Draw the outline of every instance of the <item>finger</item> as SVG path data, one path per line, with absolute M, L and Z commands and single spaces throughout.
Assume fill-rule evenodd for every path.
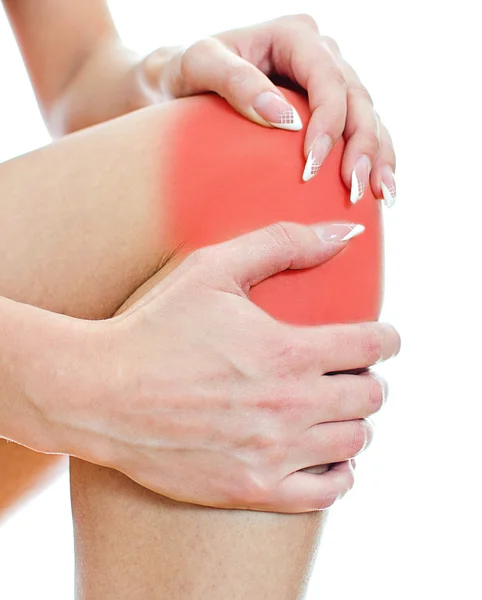
M 371 442 L 373 437 L 373 425 L 367 419 L 360 419 L 342 422 L 323 423 L 312 427 L 301 437 L 296 448 L 292 448 L 290 454 L 290 466 L 292 470 L 298 470 L 320 464 L 327 464 L 345 461 L 356 456 L 365 450 Z
M 381 145 L 378 117 L 373 107 L 372 98 L 354 70 L 349 64 L 343 61 L 342 69 L 347 82 L 347 117 L 344 135 L 346 144 L 342 165 L 342 177 L 347 187 L 351 190 L 350 198 L 353 205 L 362 198 L 368 186 L 372 167 L 378 155 Z
M 396 165 L 396 159 L 393 144 L 389 133 L 387 129 L 380 120 L 380 117 L 377 115 L 379 121 L 380 139 L 380 149 L 371 173 L 371 184 L 374 195 L 378 198 L 383 198 L 385 204 L 389 209 L 396 203 L 396 183 L 394 174 Z
M 265 510 L 287 513 L 298 513 L 309 512 L 326 509 L 333 505 L 336 500 L 344 496 L 354 486 L 354 474 L 352 466 L 349 461 L 331 466 L 330 470 L 320 475 L 304 472 L 296 472 L 284 478 L 278 487 L 271 501 L 266 504 Z
M 178 80 L 178 76 L 180 64 L 180 59 L 185 49 L 181 46 L 172 46 L 157 49 L 144 58 L 137 66 L 136 71 L 136 75 L 141 90 L 151 103 L 164 102 L 179 97 Z
M 321 376 L 320 383 L 312 397 L 298 416 L 300 421 L 310 427 L 316 424 L 347 421 L 366 418 L 379 411 L 385 403 L 388 391 L 388 385 L 381 377 L 371 371 L 358 375 L 352 375 L 342 374 L 330 376 Z
M 279 222 L 266 227 L 246 234 L 226 242 L 206 247 L 195 252 L 195 260 L 209 268 L 209 271 L 215 275 L 217 283 L 220 284 L 223 274 L 227 275 L 226 281 L 233 281 L 246 295 L 251 287 L 274 274 L 287 269 L 299 269 L 317 266 L 340 252 L 346 245 L 349 240 L 363 232 L 364 226 L 351 223 L 322 223 L 311 226 L 288 222 Z
M 183 53 L 180 68 L 180 82 L 183 96 L 208 91 L 214 91 L 224 98 L 238 112 L 250 120 L 259 124 L 290 130 L 302 130 L 302 122 L 296 110 L 263 72 L 217 38 L 207 38 L 194 44 Z
M 307 129 L 304 148 L 306 163 L 302 180 L 307 181 L 316 175 L 329 152 L 342 135 L 345 127 L 347 112 L 347 85 L 338 60 L 331 46 L 336 44 L 331 38 L 321 37 L 314 31 L 304 31 L 299 34 L 299 39 L 294 39 L 289 47 L 291 53 L 292 75 L 296 81 L 308 91 L 309 104 L 312 115 Z
M 293 336 L 300 335 L 304 337 L 303 344 L 308 350 L 314 368 L 321 374 L 367 368 L 398 354 L 401 345 L 400 336 L 393 326 L 385 323 L 371 322 L 366 323 L 344 324 L 313 326 L 293 326 Z

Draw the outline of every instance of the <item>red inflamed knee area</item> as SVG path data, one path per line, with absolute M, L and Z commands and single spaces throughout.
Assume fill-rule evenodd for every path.
M 199 247 L 227 240 L 278 221 L 290 221 L 307 224 L 328 221 L 345 221 L 364 224 L 366 231 L 351 241 L 341 253 L 322 265 L 310 269 L 282 271 L 252 288 L 250 298 L 273 317 L 289 323 L 307 325 L 377 320 L 381 309 L 383 265 L 381 204 L 368 188 L 363 197 L 355 206 L 350 203 L 349 192 L 341 178 L 341 163 L 345 145 L 343 140 L 338 142 L 315 177 L 306 183 L 301 180 L 304 164 L 303 144 L 310 113 L 307 100 L 303 95 L 283 89 L 286 96 L 298 110 L 304 125 L 303 131 L 293 132 L 259 126 L 240 116 L 222 99 L 214 95 L 193 97 L 179 102 L 174 138 L 171 142 L 166 200 L 168 228 L 173 245 L 183 244 L 183 255 Z

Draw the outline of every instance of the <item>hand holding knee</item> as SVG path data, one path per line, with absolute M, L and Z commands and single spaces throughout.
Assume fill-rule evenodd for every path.
M 82 354 L 79 371 L 70 374 L 60 402 L 49 405 L 48 414 L 58 447 L 46 450 L 61 451 L 120 470 L 144 486 L 176 500 L 210 506 L 288 512 L 302 512 L 325 508 L 350 488 L 354 479 L 348 460 L 363 449 L 371 439 L 371 429 L 365 419 L 383 403 L 383 385 L 370 375 L 326 374 L 334 372 L 363 369 L 398 352 L 399 336 L 392 327 L 377 323 L 300 327 L 278 322 L 248 299 L 250 287 L 282 270 L 314 267 L 343 249 L 351 224 L 326 224 L 316 230 L 304 225 L 280 223 L 193 253 L 165 279 L 118 317 L 104 322 L 84 322 L 73 353 Z M 340 463 L 321 476 L 299 471 L 304 468 L 327 463 Z

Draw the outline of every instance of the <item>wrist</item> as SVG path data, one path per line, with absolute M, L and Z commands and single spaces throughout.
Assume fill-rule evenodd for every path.
M 179 87 L 179 80 L 180 66 L 183 53 L 185 49 L 183 46 L 172 46 L 158 49 L 146 56 L 138 65 L 134 73 L 136 80 L 135 84 L 132 89 L 136 89 L 140 97 L 137 101 L 147 98 L 148 103 L 159 103 L 175 99 L 177 96 L 173 93 Z
M 0 354 L 0 436 L 37 449 L 41 443 L 38 438 L 43 438 L 43 425 L 45 421 L 41 404 L 29 394 L 30 382 L 30 372 L 38 369 L 38 361 L 43 352 L 35 352 L 36 346 L 40 346 L 42 336 L 34 308 L 5 298 L 0 297 L 0 337 L 2 341 L 2 348 Z
M 0 436 L 41 452 L 65 453 L 64 442 L 55 417 L 59 406 L 68 397 L 70 402 L 75 402 L 75 373 L 81 366 L 78 357 L 79 343 L 78 320 L 0 297 L 0 336 L 3 341 L 0 356 Z M 76 348 L 76 353 L 72 354 L 72 348 Z

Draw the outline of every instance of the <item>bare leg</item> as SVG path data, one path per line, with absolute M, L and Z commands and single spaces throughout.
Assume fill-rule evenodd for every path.
M 145 490 L 117 472 L 71 460 L 71 490 L 75 523 L 77 582 L 78 600 L 142 598 L 148 600 L 164 598 L 190 600 L 293 600 L 302 597 L 308 581 L 325 513 L 311 513 L 292 515 L 214 509 L 179 503 Z
M 164 107 L 156 107 L 70 137 L 55 144 L 0 165 L 0 254 L 3 258 L 0 273 L 0 295 L 81 318 L 106 318 L 112 315 L 133 291 L 155 272 L 166 256 L 166 248 L 163 242 L 159 199 L 159 165 L 169 157 L 159 149 L 159 136 L 168 134 L 169 124 Z M 0 523 L 23 500 L 46 484 L 67 462 L 60 457 L 43 455 L 0 439 Z
M 303 597 L 307 585 L 326 513 L 289 515 L 243 511 L 221 510 L 179 503 L 147 491 L 117 472 L 72 459 L 71 464 L 71 489 L 75 531 L 78 600 L 121 600 L 129 598 L 191 600 L 294 600 Z M 225 207 L 227 199 L 219 199 L 224 194 L 231 199 L 237 184 L 231 181 L 235 175 L 232 164 L 227 178 L 231 182 L 220 191 L 214 186 L 210 187 L 211 196 L 218 195 L 218 205 L 210 205 L 205 190 L 206 180 L 189 172 L 184 175 L 193 185 L 193 195 L 186 194 L 178 200 L 189 205 L 185 213 L 176 215 L 182 220 L 183 226 L 171 214 L 168 220 L 173 229 L 185 227 L 182 234 L 194 243 L 217 241 L 219 235 L 225 237 L 244 218 L 236 202 L 237 217 L 233 219 L 233 206 Z M 247 152 L 252 158 L 235 164 L 241 176 L 256 178 L 251 149 Z M 254 199 L 247 193 L 243 200 L 257 216 L 252 226 L 263 224 L 259 213 L 261 198 Z M 282 193 L 272 199 L 272 222 L 286 200 Z M 136 296 L 164 277 L 175 266 L 171 262 L 166 269 L 162 269 Z M 208 169 L 216 180 L 218 164 L 214 160 Z M 194 197 L 203 196 L 199 215 L 196 211 Z M 193 124 L 187 136 L 191 144 L 196 144 Z M 317 216 L 329 215 L 330 200 Z M 372 294 L 373 306 L 378 305 L 378 287 Z M 367 198 L 368 210 L 376 210 L 373 198 Z M 255 160 L 266 154 L 262 147 L 257 147 Z M 308 303 L 298 316 L 306 316 L 310 311 Z M 317 298 L 319 316 L 323 299 Z M 294 315 L 294 309 L 284 306 L 285 310 Z M 377 264 L 375 280 L 381 275 Z M 185 223 L 191 218 L 192 231 Z M 365 318 L 377 318 L 370 313 Z M 294 204 L 292 196 L 287 203 Z M 220 232 L 220 220 L 224 229 Z
M 176 244 L 169 237 L 161 198 L 168 198 L 169 186 L 159 173 L 159 164 L 169 164 L 170 151 L 159 149 L 159 139 L 166 135 L 169 107 L 142 112 L 67 139 L 55 147 L 19 160 L 6 174 L 16 183 L 32 164 L 42 175 L 31 192 L 36 202 L 24 193 L 2 207 L 2 213 L 18 216 L 18 200 L 28 205 L 22 212 L 32 217 L 15 222 L 0 235 L 10 260 L 10 270 L 2 271 L 0 292 L 11 297 L 70 314 L 97 319 L 114 312 L 127 296 L 155 271 Z M 177 503 L 148 492 L 116 472 L 72 460 L 72 492 L 78 564 L 79 600 L 142 598 L 300 598 L 312 562 L 323 516 L 319 514 L 287 515 L 211 509 Z M 18 242 L 19 235 L 33 244 L 26 253 Z M 321 210 L 309 220 L 337 217 Z M 50 225 L 46 238 L 45 214 Z M 58 165 L 58 172 L 52 173 L 52 164 Z M 284 214 L 269 219 L 289 218 Z M 162 278 L 169 267 L 159 271 Z
M 326 513 L 310 513 L 291 515 L 233 510 L 222 510 L 177 502 L 144 489 L 120 473 L 71 458 L 71 492 L 75 529 L 77 600 L 118 599 L 142 597 L 146 600 L 165 598 L 197 600 L 294 599 L 301 598 L 307 585 Z M 178 258 L 147 282 L 124 304 L 119 313 L 164 277 L 179 263 Z

